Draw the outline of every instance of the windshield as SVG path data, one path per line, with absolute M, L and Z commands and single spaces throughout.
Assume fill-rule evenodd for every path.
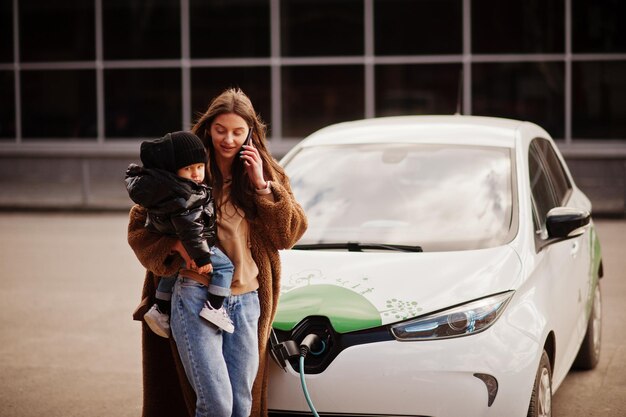
M 304 148 L 288 161 L 285 168 L 290 178 L 294 194 L 307 213 L 309 226 L 299 244 L 342 243 L 349 242 L 406 245 L 419 245 L 426 251 L 466 250 L 497 246 L 512 240 L 513 208 L 511 150 L 507 148 L 449 145 L 396 144 L 368 144 L 327 146 Z

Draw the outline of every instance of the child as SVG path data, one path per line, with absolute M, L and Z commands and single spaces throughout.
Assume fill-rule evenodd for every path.
M 205 175 L 206 151 L 200 139 L 191 132 L 180 132 L 169 133 L 160 139 L 142 142 L 140 150 L 140 157 L 144 167 L 132 164 L 128 167 L 125 180 L 130 199 L 146 208 L 148 212 L 146 226 L 150 230 L 165 234 L 177 236 L 190 256 L 198 267 L 198 272 L 205 274 L 212 269 L 212 276 L 208 291 L 208 299 L 199 315 L 230 334 L 234 331 L 234 326 L 222 305 L 225 297 L 229 295 L 234 267 L 228 257 L 216 246 L 217 238 L 216 221 L 211 189 L 203 183 Z M 170 336 L 169 317 L 171 293 L 177 274 L 169 277 L 161 277 L 156 292 L 156 302 L 144 316 L 146 323 L 158 335 L 166 338 Z

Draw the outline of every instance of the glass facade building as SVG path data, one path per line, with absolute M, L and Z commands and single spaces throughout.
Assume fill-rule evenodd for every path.
M 341 121 L 389 115 L 461 113 L 522 119 L 540 124 L 572 155 L 602 154 L 626 156 L 626 24 L 626 2 L 619 0 L 530 0 L 522 1 L 474 0 L 240 0 L 218 1 L 194 0 L 0 0 L 0 159 L 46 149 L 46 156 L 64 155 L 77 146 L 98 160 L 98 152 L 136 155 L 138 140 L 160 136 L 169 131 L 188 129 L 216 94 L 229 87 L 242 87 L 270 128 L 270 149 L 280 157 L 300 139 L 326 125 Z

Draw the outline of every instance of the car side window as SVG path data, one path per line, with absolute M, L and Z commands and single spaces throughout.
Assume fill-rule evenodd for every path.
M 538 235 L 542 238 L 547 238 L 547 233 L 545 225 L 547 214 L 550 209 L 559 206 L 564 206 L 567 202 L 572 192 L 572 186 L 568 176 L 553 146 L 548 140 L 541 138 L 536 138 L 530 143 L 529 154 L 529 170 L 531 190 L 532 194 L 535 229 Z
M 544 164 L 541 157 L 540 151 L 533 140 L 529 150 L 529 165 L 530 185 L 533 202 L 535 229 L 538 233 L 542 233 L 545 229 L 545 223 L 547 214 L 550 209 L 556 206 L 556 199 Z
M 561 206 L 566 204 L 572 192 L 572 185 L 552 145 L 545 139 L 538 138 L 533 141 L 537 144 L 545 163 L 553 188 L 556 198 L 557 205 Z

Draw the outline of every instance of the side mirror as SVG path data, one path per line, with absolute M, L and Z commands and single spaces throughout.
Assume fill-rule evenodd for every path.
M 572 238 L 580 235 L 584 233 L 586 226 L 590 223 L 591 217 L 590 213 L 588 211 L 565 207 L 555 207 L 548 212 L 546 222 L 546 226 L 549 239 L 558 239 L 560 240 Z

